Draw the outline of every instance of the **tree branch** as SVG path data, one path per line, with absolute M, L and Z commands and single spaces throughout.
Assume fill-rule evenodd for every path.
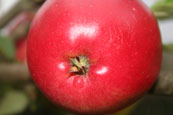
M 1 63 L 0 66 L 0 81 L 3 82 L 15 82 L 22 81 L 26 81 L 30 79 L 30 75 L 28 70 L 27 65 L 23 64 L 11 64 Z
M 19 2 L 14 5 L 11 9 L 0 18 L 0 29 L 2 28 L 18 14 L 23 11 L 28 11 L 36 9 L 45 1 L 43 0 L 19 0 Z
M 157 94 L 166 95 L 173 95 L 173 72 L 166 71 L 162 71 L 164 72 L 161 72 L 159 76 L 155 86 L 154 91 L 153 93 Z

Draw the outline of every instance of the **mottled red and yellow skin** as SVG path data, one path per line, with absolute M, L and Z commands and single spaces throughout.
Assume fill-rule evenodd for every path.
M 51 100 L 55 103 L 69 110 L 80 113 L 97 113 L 115 111 L 133 102 L 146 92 L 152 85 L 156 79 L 161 66 L 161 40 L 158 25 L 156 20 L 149 9 L 139 0 L 47 0 L 37 14 L 34 20 L 30 30 L 27 51 L 27 56 L 29 68 L 33 79 L 42 92 Z M 85 75 L 74 75 L 70 76 L 69 70 L 71 67 L 70 57 L 85 56 L 89 59 L 89 72 Z

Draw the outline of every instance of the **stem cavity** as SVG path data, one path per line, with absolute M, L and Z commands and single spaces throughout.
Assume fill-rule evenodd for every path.
M 72 73 L 78 75 L 86 75 L 88 73 L 89 67 L 89 61 L 87 57 L 85 56 L 79 56 L 69 59 L 71 60 L 71 64 L 70 73 Z

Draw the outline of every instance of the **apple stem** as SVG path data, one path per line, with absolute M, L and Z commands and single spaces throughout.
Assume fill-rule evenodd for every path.
M 86 75 L 88 73 L 89 67 L 89 61 L 87 57 L 85 56 L 78 56 L 70 59 L 71 61 L 71 66 L 73 67 L 70 68 L 70 72 L 78 75 Z

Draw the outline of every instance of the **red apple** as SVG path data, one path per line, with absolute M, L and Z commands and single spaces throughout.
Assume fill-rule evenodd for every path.
M 156 20 L 149 9 L 140 0 L 47 0 L 37 14 L 34 20 L 30 31 L 28 45 L 27 53 L 29 68 L 33 79 L 42 92 L 51 100 L 55 103 L 69 110 L 79 113 L 104 113 L 116 111 L 132 103 L 145 93 L 152 85 L 156 79 L 161 66 L 161 42 L 159 28 Z
M 27 37 L 26 36 L 16 41 L 16 58 L 19 62 L 23 63 L 26 62 L 26 53 L 27 41 Z

